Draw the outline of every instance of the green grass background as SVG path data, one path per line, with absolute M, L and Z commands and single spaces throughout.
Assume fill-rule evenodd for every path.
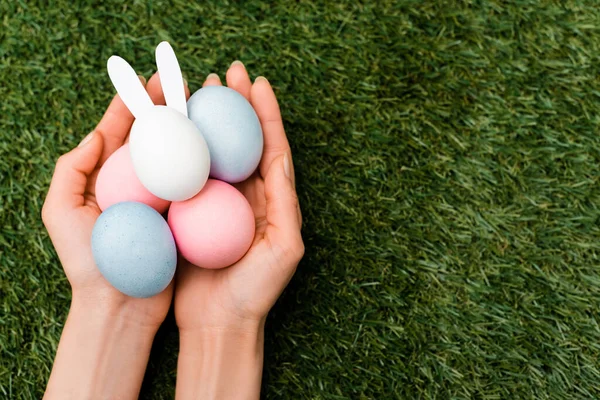
M 275 85 L 294 154 L 305 227 L 306 255 L 296 275 L 271 314 L 267 327 L 263 397 L 270 399 L 469 399 L 584 399 L 600 397 L 600 228 L 600 136 L 600 14 L 597 1 L 418 1 L 414 0 L 309 2 L 303 1 L 131 1 L 15 1 L 0 0 L 0 398 L 41 398 L 69 304 L 70 290 L 39 216 L 56 158 L 77 144 L 94 126 L 114 93 L 104 66 L 111 54 L 121 54 L 148 78 L 154 70 L 153 48 L 161 39 L 172 42 L 193 91 L 210 71 L 223 75 L 232 60 L 244 60 L 252 76 L 264 75 Z M 170 315 L 157 337 L 141 396 L 145 399 L 172 398 L 176 376 L 177 330 Z

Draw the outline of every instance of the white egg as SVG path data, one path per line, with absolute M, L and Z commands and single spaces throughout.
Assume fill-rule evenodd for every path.
M 181 201 L 189 199 L 198 193 L 207 181 L 210 170 L 210 157 L 207 144 L 199 130 L 192 121 L 175 109 L 164 106 L 154 106 L 136 118 L 130 132 L 130 150 L 132 162 L 137 176 L 142 183 L 151 193 L 160 198 L 171 201 Z

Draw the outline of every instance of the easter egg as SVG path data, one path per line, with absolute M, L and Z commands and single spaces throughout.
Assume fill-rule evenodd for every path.
M 253 211 L 245 197 L 234 187 L 222 181 L 209 179 L 201 192 L 188 201 L 172 203 L 168 216 L 168 222 L 174 236 L 178 248 L 182 256 L 194 265 L 205 268 L 214 269 L 226 267 L 238 261 L 248 250 L 253 242 L 255 231 L 255 223 Z
M 135 172 L 142 184 L 153 194 L 162 199 L 173 201 L 181 201 L 191 198 L 201 190 L 209 176 L 210 164 L 210 157 L 207 145 L 202 135 L 194 123 L 181 113 L 172 108 L 164 106 L 154 106 L 147 110 L 134 121 L 130 133 L 130 154 Z
M 210 176 L 217 179 L 232 183 L 240 182 L 248 178 L 256 169 L 261 159 L 263 148 L 263 135 L 259 119 L 251 104 L 241 94 L 234 90 L 223 86 L 208 86 L 197 91 L 190 98 L 187 104 L 189 117 L 196 125 L 204 137 L 209 148 L 211 160 Z
M 145 204 L 133 202 L 122 202 L 108 208 L 100 215 L 95 224 L 92 233 L 92 251 L 95 262 L 100 272 L 111 285 L 126 295 L 139 298 L 151 297 L 163 291 L 169 284 L 174 276 L 177 260 L 177 254 L 174 239 L 167 223 L 157 211 Z
M 143 186 L 135 173 L 130 155 L 129 144 L 125 144 L 111 155 L 103 165 L 98 174 L 95 187 L 96 202 L 101 210 L 105 210 L 112 205 L 122 202 L 130 201 L 143 203 L 162 213 L 166 211 L 170 203 L 168 200 L 164 200 L 155 196 Z

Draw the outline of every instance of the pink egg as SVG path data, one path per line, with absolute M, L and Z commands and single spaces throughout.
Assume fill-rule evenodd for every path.
M 233 264 L 243 257 L 250 247 L 253 241 L 255 232 L 255 223 L 253 211 L 245 197 L 236 189 L 232 186 L 219 180 L 209 179 L 204 187 L 194 198 L 181 202 L 173 202 L 169 210 L 168 221 L 178 248 L 182 256 L 193 264 L 205 268 L 214 269 L 227 267 Z
M 96 182 L 96 199 L 99 206 L 102 211 L 114 204 L 127 201 L 143 203 L 153 208 L 160 213 L 165 212 L 169 206 L 170 202 L 159 198 L 155 196 L 144 187 L 136 175 L 134 170 L 129 151 L 129 144 L 125 144 L 111 155 L 106 161 L 99 172 Z

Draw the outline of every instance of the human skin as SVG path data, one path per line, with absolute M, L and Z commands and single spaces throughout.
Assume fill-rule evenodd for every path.
M 201 269 L 182 260 L 178 266 L 175 297 L 175 314 L 180 333 L 180 342 L 176 394 L 177 400 L 198 399 L 259 399 L 263 360 L 265 320 L 269 311 L 293 275 L 304 252 L 301 230 L 302 219 L 295 189 L 295 180 L 290 148 L 284 129 L 277 100 L 269 82 L 261 76 L 252 84 L 243 64 L 235 61 L 226 74 L 227 85 L 245 96 L 252 104 L 260 120 L 264 137 L 264 150 L 258 171 L 247 180 L 236 186 L 247 198 L 253 210 L 256 223 L 256 235 L 251 248 L 241 260 L 228 268 L 217 270 Z M 221 85 L 219 77 L 211 73 L 203 85 Z
M 72 289 L 71 306 L 60 341 L 44 399 L 137 398 L 154 336 L 168 311 L 172 300 L 173 284 L 160 294 L 146 299 L 132 298 L 121 293 L 110 285 L 99 272 L 93 260 L 91 248 L 91 235 L 94 224 L 101 212 L 95 199 L 95 182 L 102 164 L 126 141 L 134 118 L 117 94 L 111 102 L 99 124 L 76 148 L 60 157 L 57 162 L 51 184 L 42 211 L 42 217 Z M 158 76 L 155 74 L 148 82 L 146 89 L 155 104 L 165 104 Z
M 253 85 L 243 65 L 235 61 L 227 73 L 227 84 L 250 100 L 261 121 L 265 142 L 262 160 L 256 174 L 236 186 L 247 198 L 255 215 L 256 235 L 251 248 L 239 262 L 222 270 L 203 270 L 180 259 L 176 280 L 175 311 L 181 339 L 176 395 L 178 399 L 213 398 L 250 399 L 259 397 L 262 371 L 264 326 L 267 313 L 291 278 L 304 251 L 300 229 L 302 221 L 296 193 L 293 165 L 276 98 L 268 81 L 260 76 Z M 98 126 L 79 146 L 59 159 L 42 212 L 42 217 L 72 288 L 72 301 L 44 398 L 49 399 L 68 399 L 105 398 L 132 399 L 138 396 L 153 339 L 169 308 L 173 294 L 173 283 L 163 293 L 148 299 L 135 299 L 122 294 L 112 287 L 98 271 L 92 257 L 90 242 L 93 226 L 100 213 L 94 191 L 98 171 L 109 156 L 126 141 L 134 117 L 116 95 Z M 165 104 L 159 79 L 156 73 L 145 86 L 155 104 Z M 211 74 L 204 85 L 220 84 L 219 78 Z

